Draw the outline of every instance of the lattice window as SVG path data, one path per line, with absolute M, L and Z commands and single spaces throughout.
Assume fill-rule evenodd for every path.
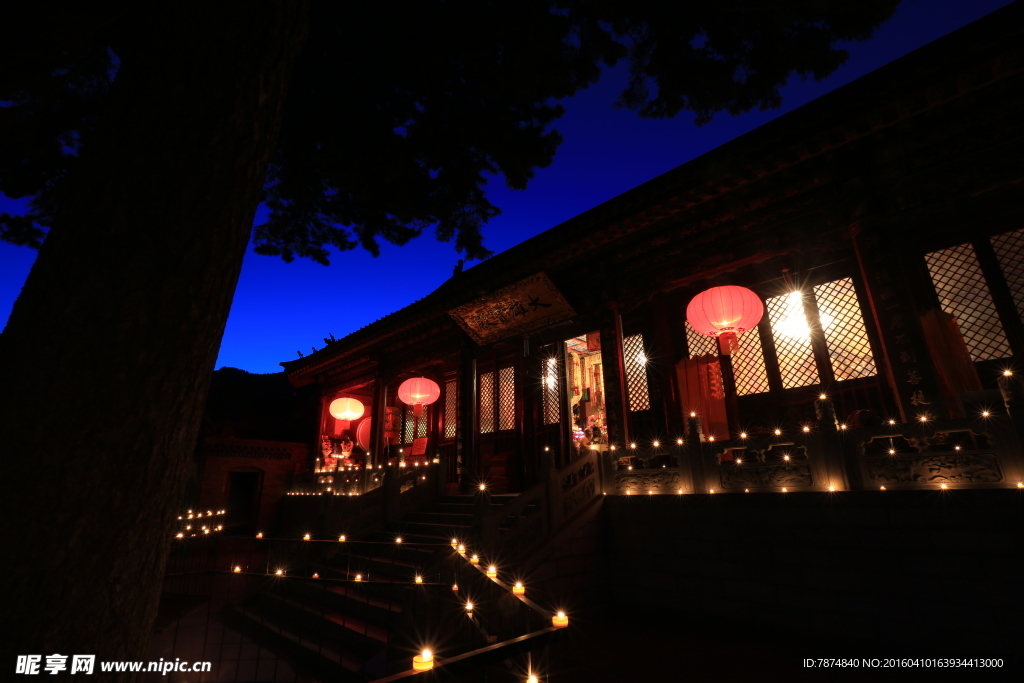
M 819 384 L 819 376 L 813 355 L 810 330 L 804 310 L 802 292 L 796 291 L 785 295 L 769 298 L 766 303 L 770 323 L 773 333 L 780 369 L 783 388 L 790 388 Z
M 416 423 L 416 438 L 422 438 L 427 436 L 430 420 L 431 410 L 432 406 L 428 405 L 423 406 L 423 412 Z
M 445 400 L 443 418 L 444 422 L 443 433 L 445 439 L 452 439 L 456 438 L 457 418 L 457 381 L 453 379 L 445 382 Z
M 1004 358 L 1011 355 L 1007 340 L 980 266 L 970 244 L 964 244 L 925 254 L 926 263 L 943 310 L 953 315 L 956 319 L 974 361 L 980 361 Z
M 412 406 L 405 405 L 404 408 L 404 415 L 402 435 L 402 444 L 410 444 L 414 437 L 414 427 L 415 419 Z
M 814 294 L 817 304 L 820 323 L 834 374 L 837 380 L 848 380 L 877 375 L 877 370 L 865 324 L 861 312 L 853 282 L 850 277 L 814 286 Z
M 1017 310 L 1018 315 L 1024 320 L 1024 230 L 1015 231 L 992 237 L 991 241 Z
M 498 395 L 498 430 L 511 430 L 515 428 L 515 383 L 514 368 L 506 367 L 499 370 Z
M 715 338 L 700 333 L 696 331 L 688 321 L 685 326 L 690 359 L 702 355 L 718 355 L 717 343 Z
M 479 375 L 479 431 L 481 434 L 492 433 L 495 431 L 495 409 L 494 393 L 495 391 L 494 372 L 486 372 Z
M 650 401 L 646 368 L 648 359 L 644 348 L 642 334 L 637 334 L 623 338 L 623 350 L 629 407 L 630 412 L 650 409 Z
M 543 414 L 543 423 L 547 425 L 556 424 L 560 421 L 559 398 L 559 387 L 558 380 L 559 364 L 557 358 L 552 357 L 546 360 L 542 367 L 542 392 Z
M 760 334 L 756 328 L 739 336 L 739 349 L 733 352 L 731 359 L 737 394 L 740 396 L 767 392 L 769 388 L 767 373 Z

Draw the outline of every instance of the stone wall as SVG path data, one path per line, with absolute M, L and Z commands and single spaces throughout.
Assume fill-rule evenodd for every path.
M 725 627 L 735 634 L 780 633 L 837 643 L 872 642 L 913 650 L 920 657 L 962 657 L 966 651 L 992 657 L 1010 657 L 1010 641 L 1019 628 L 1016 604 L 1024 588 L 1024 490 L 877 491 L 772 494 L 608 496 L 601 519 L 607 534 L 607 560 L 612 579 L 602 592 L 616 608 L 670 614 Z

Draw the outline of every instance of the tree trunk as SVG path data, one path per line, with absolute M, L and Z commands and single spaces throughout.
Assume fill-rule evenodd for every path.
M 167 3 L 133 10 L 117 77 L 94 137 L 85 143 L 78 172 L 0 340 L 3 362 L 0 371 L 0 466 L 5 484 L 3 614 L 8 628 L 3 667 L 14 666 L 14 654 L 95 654 L 100 661 L 144 659 L 203 406 L 268 165 L 278 135 L 288 77 L 304 35 L 307 12 L 304 4 L 284 0 L 258 3 Z

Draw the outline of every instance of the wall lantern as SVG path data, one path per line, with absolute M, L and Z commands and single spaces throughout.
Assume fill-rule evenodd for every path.
M 418 417 L 422 415 L 424 405 L 433 404 L 440 396 L 440 389 L 438 384 L 427 378 L 421 377 L 404 380 L 398 390 L 398 396 L 405 404 L 414 406 L 414 416 Z
M 718 337 L 720 354 L 727 355 L 738 349 L 737 336 L 757 326 L 764 314 L 764 307 L 758 295 L 747 288 L 736 286 L 721 286 L 708 289 L 695 296 L 687 306 L 686 318 L 696 331 L 707 336 Z
M 363 416 L 364 412 L 364 405 L 359 401 L 352 398 L 338 398 L 331 402 L 329 409 L 330 414 L 338 420 L 351 421 L 355 420 Z

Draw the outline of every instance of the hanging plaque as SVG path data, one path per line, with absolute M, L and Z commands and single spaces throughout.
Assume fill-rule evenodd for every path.
M 513 335 L 520 334 L 573 317 L 576 313 L 561 293 L 545 274 L 540 273 L 449 311 L 454 320 L 480 345 L 488 344 Z

